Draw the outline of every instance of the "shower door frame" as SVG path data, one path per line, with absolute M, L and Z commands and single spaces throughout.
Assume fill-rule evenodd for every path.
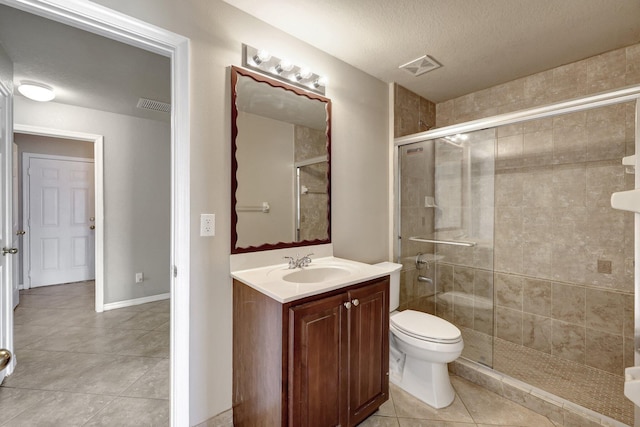
M 400 263 L 401 237 L 400 197 L 401 185 L 399 173 L 399 148 L 406 145 L 486 129 L 565 114 L 578 112 L 611 105 L 635 101 L 635 153 L 639 155 L 636 159 L 635 189 L 640 188 L 640 117 L 640 84 L 629 87 L 542 106 L 489 117 L 431 130 L 407 136 L 395 138 L 393 151 L 394 163 L 394 174 L 396 193 L 394 235 L 393 249 L 396 260 Z M 640 213 L 634 213 L 634 362 L 635 366 L 640 366 Z M 636 406 L 636 419 L 640 421 L 640 408 Z

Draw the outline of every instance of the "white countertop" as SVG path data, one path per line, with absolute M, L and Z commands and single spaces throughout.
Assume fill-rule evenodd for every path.
M 382 267 L 334 257 L 314 258 L 311 264 L 303 269 L 307 270 L 311 269 L 334 268 L 346 271 L 345 276 L 314 283 L 294 283 L 282 279 L 285 275 L 299 272 L 302 268 L 290 269 L 286 263 L 257 268 L 235 271 L 231 271 L 231 276 L 240 281 L 279 302 L 284 303 L 348 286 L 388 275 L 395 269 L 388 267 Z

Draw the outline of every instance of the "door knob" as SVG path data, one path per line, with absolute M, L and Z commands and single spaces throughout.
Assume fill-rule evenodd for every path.
M 9 363 L 12 357 L 11 352 L 5 349 L 0 349 L 0 371 L 2 371 Z
M 7 254 L 16 254 L 18 253 L 18 249 L 16 248 L 6 248 L 6 247 L 2 249 L 2 255 L 4 256 Z
M 345 309 L 350 309 L 351 307 L 351 302 L 346 302 L 342 304 L 347 308 Z
M 357 299 L 353 299 L 352 302 L 353 305 L 357 307 L 359 304 L 359 300 Z
M 16 232 L 16 235 L 22 235 L 26 234 L 26 231 L 24 230 L 20 230 Z
M 92 230 L 96 229 L 95 228 L 95 225 L 91 225 L 89 228 Z

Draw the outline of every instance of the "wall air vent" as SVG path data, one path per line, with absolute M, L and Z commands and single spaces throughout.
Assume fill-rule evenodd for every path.
M 425 55 L 419 58 L 400 66 L 399 68 L 404 70 L 415 76 L 419 76 L 420 75 L 441 67 L 441 64 L 440 64 L 428 55 Z
M 142 98 L 140 98 L 137 104 L 137 108 L 150 110 L 163 112 L 170 113 L 171 111 L 171 104 L 159 101 Z

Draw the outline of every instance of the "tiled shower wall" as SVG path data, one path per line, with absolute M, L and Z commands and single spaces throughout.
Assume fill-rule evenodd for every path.
M 496 337 L 619 375 L 625 366 L 633 366 L 633 214 L 615 210 L 610 207 L 611 193 L 633 188 L 633 175 L 626 174 L 621 162 L 622 157 L 633 153 L 634 106 L 630 105 L 615 105 L 594 110 L 498 129 L 496 173 L 495 257 Z
M 328 235 L 328 220 L 329 216 L 328 207 L 328 162 L 323 162 L 300 168 L 300 183 L 307 188 L 307 192 L 300 195 L 300 240 L 307 240 L 326 239 Z M 297 162 L 327 155 L 327 138 L 324 130 L 319 130 L 299 125 L 294 125 L 294 160 Z
M 496 156 L 495 275 L 495 334 L 500 338 L 620 375 L 624 366 L 633 365 L 633 216 L 610 209 L 609 198 L 612 192 L 633 188 L 633 177 L 624 173 L 620 161 L 623 156 L 633 154 L 634 114 L 631 105 L 619 105 L 581 113 L 499 128 Z M 634 45 L 437 104 L 436 124 L 440 127 L 547 104 L 640 83 L 640 45 Z M 402 295 L 406 306 L 424 306 L 424 311 L 432 312 L 428 296 L 434 290 L 415 281 L 416 272 L 407 267 L 403 275 Z M 459 271 L 459 277 L 464 279 L 466 266 L 447 265 L 438 268 L 446 275 Z M 406 111 L 396 106 L 396 133 L 400 114 Z

